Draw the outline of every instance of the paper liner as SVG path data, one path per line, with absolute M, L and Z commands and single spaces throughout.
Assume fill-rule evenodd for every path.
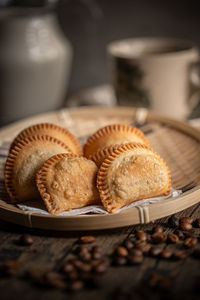
M 84 155 L 84 156 L 88 157 L 94 154 L 97 150 L 93 151 L 92 149 L 91 151 L 92 146 L 101 138 L 110 135 L 112 136 L 112 134 L 117 132 L 121 132 L 125 133 L 125 132 L 134 134 L 135 135 L 139 138 L 141 139 L 140 143 L 144 143 L 145 145 L 149 145 L 149 141 L 148 140 L 145 136 L 142 131 L 135 127 L 129 126 L 131 125 L 121 124 L 111 124 L 113 125 L 109 125 L 102 128 L 97 131 L 91 136 L 89 138 L 86 142 L 83 149 Z M 104 148 L 106 145 L 103 146 L 103 147 Z M 121 141 L 120 145 L 122 143 Z
M 37 142 L 45 143 L 46 141 L 51 142 L 55 144 L 57 144 L 63 147 L 63 151 L 67 151 L 67 152 L 71 153 L 71 151 L 67 145 L 53 137 L 45 135 L 41 136 L 31 136 L 19 141 L 10 151 L 7 158 L 4 170 L 4 174 L 5 186 L 10 198 L 11 202 L 15 203 L 20 201 L 17 196 L 14 186 L 13 177 L 13 173 L 15 166 L 19 153 L 25 149 L 28 145 L 33 144 L 36 142 L 39 143 Z
M 170 193 L 168 196 L 164 196 L 149 198 L 133 202 L 129 204 L 122 207 L 113 213 L 115 214 L 134 207 L 143 207 L 148 206 L 152 204 L 164 201 L 171 197 L 174 198 L 178 197 L 182 192 L 181 190 L 174 190 L 172 187 Z M 109 215 L 110 213 L 101 205 L 92 205 L 81 208 L 73 209 L 70 211 L 64 211 L 56 215 L 59 216 L 66 216 L 64 217 L 76 216 L 86 214 L 105 214 Z M 17 207 L 24 211 L 30 211 L 34 213 L 38 213 L 42 215 L 50 215 L 41 204 L 41 203 L 34 201 L 30 201 L 25 204 L 17 204 Z
M 138 143 L 136 143 L 132 142 L 134 143 L 122 144 L 118 144 L 109 146 L 102 149 L 99 149 L 95 154 L 90 156 L 89 159 L 93 160 L 99 168 L 105 159 L 106 158 L 114 153 L 118 154 L 122 152 L 118 151 L 119 147 L 121 150 L 121 148 L 125 150 L 125 151 L 129 149 L 133 149 L 133 148 L 138 146 L 142 148 L 148 149 L 149 147 L 145 145 Z
M 36 135 L 48 135 L 56 138 L 60 140 L 64 143 L 70 148 L 72 152 L 78 155 L 82 155 L 83 154 L 83 150 L 81 145 L 76 137 L 70 132 L 66 129 L 57 125 L 50 123 L 39 123 L 41 124 L 36 124 L 22 130 L 17 136 L 14 140 L 11 145 L 11 149 L 20 141 L 28 137 Z
M 48 190 L 48 184 L 47 180 L 49 172 L 49 169 L 58 161 L 63 158 L 68 158 L 75 157 L 82 160 L 88 161 L 89 160 L 81 156 L 81 158 L 72 154 L 68 153 L 64 154 L 58 154 L 53 156 L 45 162 L 43 166 L 41 168 L 36 175 L 36 181 L 37 187 L 44 202 L 47 209 L 51 214 L 55 214 L 60 212 L 61 211 L 66 210 L 66 206 L 67 202 L 64 200 L 61 206 L 60 202 L 58 203 L 52 199 L 51 191 Z M 94 202 L 97 203 L 97 202 L 98 201 Z
M 148 147 L 142 145 L 129 143 L 129 144 L 122 145 L 122 146 L 117 149 L 117 153 L 115 152 L 111 153 L 111 155 L 106 158 L 102 164 L 98 172 L 97 177 L 97 187 L 99 191 L 101 200 L 105 208 L 110 212 L 114 212 L 117 208 L 113 206 L 113 202 L 112 198 L 107 181 L 108 172 L 111 165 L 116 158 L 121 154 L 129 150 L 132 150 L 136 148 L 142 148 L 148 150 L 156 156 L 156 157 L 162 164 L 166 169 L 168 174 L 168 182 L 167 189 L 166 189 L 162 192 L 163 191 L 159 192 L 164 195 L 168 195 L 170 191 L 171 182 L 171 178 L 169 170 L 166 163 L 155 151 Z M 141 200 L 139 199 L 135 199 L 134 201 Z

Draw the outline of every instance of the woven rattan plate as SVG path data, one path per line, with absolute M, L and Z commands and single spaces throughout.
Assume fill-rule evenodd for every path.
M 137 109 L 123 107 L 109 108 L 99 108 L 87 107 L 78 109 L 64 109 L 59 111 L 36 116 L 13 124 L 7 127 L 2 128 L 0 132 L 0 164 L 1 170 L 0 193 L 0 219 L 29 227 L 54 230 L 85 230 L 106 229 L 119 227 L 142 223 L 146 223 L 182 210 L 200 202 L 200 131 L 187 124 L 186 122 L 175 120 L 151 113 L 143 109 Z M 102 214 L 88 214 L 69 217 L 45 215 L 28 211 L 23 211 L 13 205 L 7 203 L 8 197 L 4 187 L 3 174 L 3 170 L 8 151 L 9 144 L 19 131 L 28 126 L 40 122 L 51 122 L 67 128 L 83 142 L 87 139 L 87 137 L 101 127 L 113 123 L 122 123 L 131 124 L 140 128 L 147 136 L 150 141 L 152 147 L 156 151 L 166 160 L 171 172 L 172 178 L 172 184 L 174 188 L 182 190 L 182 194 L 175 198 L 170 198 L 164 201 L 152 204 L 144 208 L 140 206 L 127 209 L 119 213 L 106 215 Z

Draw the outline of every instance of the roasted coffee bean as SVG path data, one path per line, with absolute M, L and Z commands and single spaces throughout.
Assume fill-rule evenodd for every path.
M 184 239 L 185 237 L 185 233 L 183 231 L 179 230 L 175 230 L 174 233 L 175 234 L 180 238 L 178 239 Z
M 95 241 L 95 237 L 91 235 L 87 235 L 89 236 L 84 236 L 80 237 L 80 242 L 84 244 L 89 243 L 91 243 Z
M 32 236 L 29 234 L 25 234 L 21 236 L 19 240 L 19 244 L 24 246 L 28 246 L 33 244 L 34 241 L 33 240 Z
M 156 244 L 163 243 L 166 241 L 166 235 L 163 233 L 157 232 L 153 234 L 152 233 L 151 239 L 152 237 L 152 241 Z
M 93 269 L 95 273 L 105 273 L 103 272 L 107 271 L 109 265 L 108 261 L 104 260 L 103 260 L 98 263 L 100 264 L 96 264 L 98 265 Z
M 160 255 L 161 251 L 162 253 L 162 248 L 160 247 L 153 246 L 155 247 L 151 247 L 150 251 L 150 255 L 154 257 L 158 257 L 156 256 Z
M 148 254 L 150 249 L 151 249 L 151 245 L 149 244 L 145 244 L 147 245 L 144 245 L 139 248 L 142 252 L 144 255 Z
M 74 265 L 71 263 L 65 263 L 61 268 L 61 272 L 66 273 L 68 273 L 75 270 Z
M 59 274 L 55 272 L 48 272 L 44 274 L 44 280 L 47 285 L 51 287 L 60 288 L 62 288 L 60 289 L 66 288 L 66 284 L 63 277 Z
M 68 278 L 71 280 L 77 280 L 79 277 L 79 273 L 75 270 L 73 271 L 71 271 L 67 273 Z
M 172 251 L 168 250 L 169 249 L 165 249 L 160 253 L 160 257 L 164 259 L 168 259 L 171 258 L 172 254 Z
M 145 241 L 147 240 L 147 236 L 145 232 L 142 230 L 138 230 L 136 233 L 136 237 L 138 240 Z
M 79 260 L 75 260 L 74 259 L 73 264 L 76 268 L 77 269 L 84 272 L 90 272 L 92 269 L 92 265 L 87 263 L 85 263 Z
M 84 253 L 88 252 L 88 250 L 86 246 L 84 245 L 80 245 L 76 247 L 73 252 L 76 254 L 79 254 L 81 252 L 86 252 Z
M 187 248 L 193 248 L 198 243 L 198 239 L 195 237 L 189 237 L 187 238 L 186 238 L 184 242 L 184 246 Z
M 174 254 L 173 252 L 173 257 L 177 260 L 181 260 L 186 258 L 187 256 L 187 252 L 183 250 L 175 250 Z
M 128 238 L 133 244 L 136 240 L 136 238 L 135 234 L 130 234 L 128 237 Z
M 100 259 L 102 256 L 102 248 L 99 246 L 95 246 L 93 247 L 91 253 L 92 251 L 92 258 L 95 259 Z
M 168 220 L 168 222 L 169 226 L 174 228 L 179 226 L 179 220 L 177 216 L 176 215 L 172 215 Z
M 193 251 L 193 256 L 198 259 L 200 259 L 200 248 L 198 248 Z
M 192 224 L 191 223 L 183 222 L 179 224 L 179 229 L 185 231 L 191 230 L 192 228 Z
M 192 219 L 194 218 L 189 217 L 185 216 L 187 217 L 181 217 L 179 221 L 179 223 L 187 223 L 192 224 L 194 220 Z
M 127 258 L 125 257 L 118 257 L 120 256 L 114 258 L 114 264 L 117 265 L 121 266 L 122 265 L 126 265 L 127 263 Z
M 143 261 L 143 255 L 129 255 L 128 258 L 128 263 L 132 265 L 134 265 L 141 264 Z
M 82 261 L 87 262 L 91 260 L 92 256 L 90 252 L 88 250 L 87 252 L 83 251 L 85 252 L 80 252 L 78 256 L 79 256 L 79 257 Z
M 128 239 L 124 241 L 124 245 L 128 250 L 133 248 L 134 246 L 134 244 Z
M 128 252 L 126 248 L 121 246 L 119 246 L 118 248 L 117 246 L 116 253 L 119 257 L 120 256 L 124 257 L 128 256 Z
M 197 218 L 194 222 L 194 227 L 199 228 L 200 228 L 200 218 Z
M 154 233 L 158 233 L 156 232 L 162 233 L 163 231 L 163 226 L 162 226 L 158 224 L 158 225 L 155 226 L 152 231 Z
M 21 265 L 20 262 L 19 262 L 15 260 L 7 260 L 3 262 L 2 266 L 2 270 L 5 275 L 15 275 L 18 271 Z
M 147 244 L 146 241 L 138 240 L 134 243 L 134 247 L 138 248 L 139 249 L 140 249 L 146 245 Z
M 83 289 L 84 287 L 84 282 L 80 280 L 76 280 L 74 281 L 69 285 L 69 289 L 73 291 L 77 291 Z
M 176 234 L 172 233 L 169 233 L 167 237 L 167 241 L 170 243 L 178 243 L 179 242 L 179 238 Z
M 133 256 L 142 256 L 143 254 L 143 253 L 140 249 L 136 248 L 132 248 L 130 251 L 130 255 Z

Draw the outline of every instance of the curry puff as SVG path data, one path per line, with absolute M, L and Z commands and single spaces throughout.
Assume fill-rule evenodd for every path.
M 47 135 L 55 138 L 61 141 L 69 147 L 72 153 L 79 155 L 82 155 L 82 147 L 79 142 L 78 140 L 71 132 L 64 128 L 54 124 L 48 123 L 40 123 L 31 126 L 21 131 L 14 140 L 11 146 L 11 150 L 12 149 L 14 145 L 25 138 L 37 135 L 37 136 L 42 135 Z
M 149 141 L 148 140 L 145 136 L 142 131 L 135 127 L 129 126 L 131 125 L 119 124 L 113 124 L 100 129 L 95 133 L 91 136 L 89 138 L 84 146 L 84 156 L 88 158 L 95 154 L 98 150 L 102 149 L 111 145 L 119 144 L 123 144 L 133 142 L 141 143 L 142 144 L 149 145 Z
M 6 188 L 9 195 L 12 203 L 20 203 L 20 202 L 32 199 L 41 199 L 35 183 L 35 176 L 37 172 L 47 159 L 56 154 L 61 153 L 71 153 L 71 150 L 63 143 L 61 141 L 49 136 L 32 136 L 20 141 L 13 147 L 9 153 L 5 166 L 4 175 Z
M 169 194 L 171 183 L 170 174 L 167 166 L 164 160 L 150 148 L 144 145 L 132 143 L 134 144 L 129 143 L 121 146 L 117 149 L 118 153 L 114 152 L 107 157 L 102 164 L 99 170 L 97 178 L 97 185 L 102 203 L 108 212 L 113 213 L 121 207 L 135 201 L 156 196 Z
M 94 162 L 83 157 L 77 157 L 72 154 L 58 154 L 46 161 L 38 173 L 36 177 L 36 181 L 38 189 L 43 200 L 49 213 L 56 214 L 65 210 L 70 210 L 74 208 L 78 208 L 93 204 L 100 204 L 100 200 L 97 188 L 96 187 L 96 178 L 98 169 Z

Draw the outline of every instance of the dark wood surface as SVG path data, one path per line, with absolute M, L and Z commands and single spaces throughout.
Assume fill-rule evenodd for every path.
M 65 289 L 49 288 L 40 286 L 36 284 L 26 276 L 28 270 L 40 268 L 44 271 L 52 270 L 55 271 L 59 270 L 60 266 L 72 256 L 73 249 L 78 245 L 80 236 L 87 234 L 91 234 L 95 236 L 95 242 L 87 246 L 100 245 L 103 249 L 104 256 L 110 256 L 116 247 L 122 243 L 131 233 L 134 233 L 136 228 L 141 228 L 148 231 L 152 230 L 156 223 L 162 224 L 166 233 L 175 230 L 168 226 L 167 221 L 168 217 L 147 225 L 133 226 L 111 230 L 88 232 L 52 232 L 26 229 L 26 228 L 0 221 L 0 265 L 6 260 L 16 260 L 21 263 L 20 267 L 16 274 L 12 276 L 0 276 L 0 299 L 96 299 L 180 299 L 198 299 L 200 296 L 200 260 L 193 258 L 191 254 L 187 259 L 177 261 L 154 258 L 147 256 L 141 265 L 135 266 L 115 266 L 111 265 L 105 273 L 100 276 L 98 287 L 88 288 L 75 292 L 71 292 Z M 148 278 L 154 272 L 166 276 L 172 280 L 169 288 L 158 291 L 148 287 Z M 177 214 L 178 217 L 185 216 L 200 217 L 200 203 L 184 211 Z M 34 240 L 32 246 L 23 246 L 18 243 L 20 236 L 25 233 L 30 233 Z M 165 243 L 164 247 L 171 249 L 183 248 L 182 242 L 175 245 Z M 200 229 L 195 229 L 195 234 L 200 234 Z M 200 246 L 199 242 L 196 247 Z M 190 252 L 193 250 L 186 250 Z

